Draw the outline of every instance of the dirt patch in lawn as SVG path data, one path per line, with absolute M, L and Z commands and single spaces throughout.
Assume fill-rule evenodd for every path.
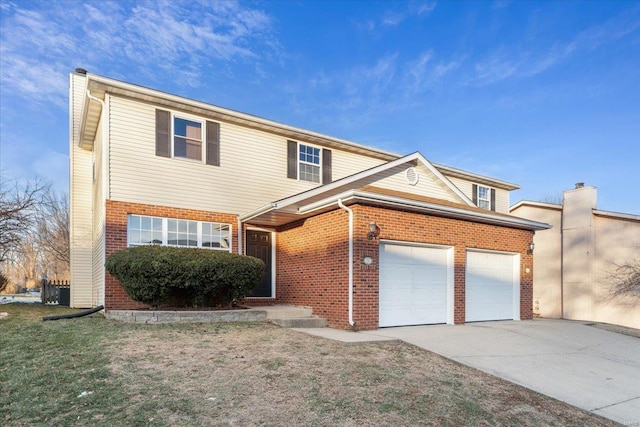
M 127 411 L 153 413 L 145 421 L 153 424 L 180 425 L 337 425 L 341 426 L 422 425 L 577 425 L 618 425 L 602 418 L 405 343 L 398 341 L 349 344 L 335 342 L 267 324 L 195 324 L 155 326 L 129 331 L 108 346 L 112 374 L 126 385 L 130 399 Z

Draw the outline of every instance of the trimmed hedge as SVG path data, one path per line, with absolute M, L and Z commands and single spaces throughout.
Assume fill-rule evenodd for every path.
M 249 295 L 262 279 L 265 266 L 264 262 L 256 258 L 208 249 L 167 247 L 154 245 L 128 248 L 114 253 L 107 259 L 105 266 L 108 272 L 120 282 L 126 292 L 132 299 L 155 307 L 164 305 L 171 300 L 186 306 L 211 306 L 228 305 Z

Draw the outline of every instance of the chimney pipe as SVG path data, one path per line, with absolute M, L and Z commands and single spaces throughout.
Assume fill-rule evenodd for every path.
M 584 182 L 579 182 L 575 184 L 575 188 L 577 189 L 585 187 L 584 186 Z
M 76 73 L 85 75 L 87 74 L 87 70 L 86 70 L 82 68 L 76 68 L 75 71 Z

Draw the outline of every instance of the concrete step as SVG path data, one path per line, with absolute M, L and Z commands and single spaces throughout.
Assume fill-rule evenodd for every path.
M 313 316 L 311 317 L 288 318 L 284 318 L 270 319 L 269 321 L 282 327 L 287 328 L 322 328 L 327 326 L 327 320 L 323 318 Z
M 281 305 L 275 305 L 273 306 L 269 306 L 259 307 L 259 309 L 266 310 L 267 314 L 267 320 L 276 319 L 300 318 L 311 317 L 312 315 L 312 308 Z

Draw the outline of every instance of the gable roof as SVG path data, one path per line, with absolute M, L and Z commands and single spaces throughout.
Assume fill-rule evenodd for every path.
M 485 210 L 478 207 L 445 177 L 419 152 L 404 157 L 355 174 L 316 188 L 270 203 L 255 210 L 239 216 L 240 221 L 268 227 L 276 227 L 335 209 L 339 199 L 345 204 L 363 203 L 392 208 L 397 208 L 435 215 L 469 220 L 531 230 L 538 230 L 551 228 L 546 224 Z M 402 164 L 416 165 L 419 163 L 433 172 L 452 193 L 458 196 L 459 202 L 453 202 L 417 194 L 379 188 L 371 185 L 377 175 Z
M 299 128 L 206 103 L 133 84 L 89 73 L 86 73 L 86 95 L 84 99 L 84 110 L 87 116 L 83 116 L 83 126 L 93 127 L 97 128 L 98 119 L 101 109 L 100 102 L 107 92 L 153 104 L 166 108 L 188 112 L 212 120 L 230 123 L 279 135 L 288 138 L 352 152 L 387 161 L 400 157 L 398 154 Z M 88 140 L 77 142 L 84 148 L 90 149 L 94 141 Z M 95 134 L 95 128 L 87 129 L 87 135 Z
M 385 161 L 392 161 L 403 157 L 399 154 L 333 137 L 240 112 L 153 89 L 86 72 L 82 73 L 77 72 L 71 74 L 85 78 L 85 93 L 81 121 L 81 134 L 79 140 L 73 142 L 84 149 L 91 150 L 96 133 L 106 93 L 110 93 L 138 100 L 171 109 L 180 110 L 213 120 L 230 123 L 279 135 L 285 138 L 316 144 L 329 148 L 334 148 L 363 155 Z M 493 187 L 511 190 L 519 188 L 517 185 L 489 177 L 439 164 L 429 163 L 430 167 L 436 169 L 439 173 L 463 178 Z

